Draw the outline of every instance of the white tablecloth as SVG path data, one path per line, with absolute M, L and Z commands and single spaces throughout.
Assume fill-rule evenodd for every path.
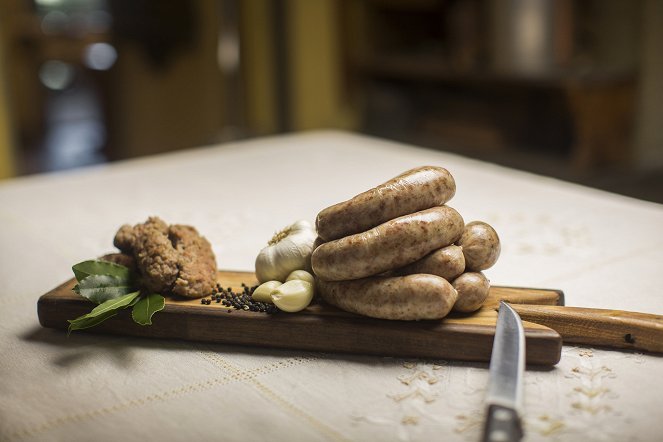
M 486 272 L 493 284 L 564 289 L 568 305 L 623 309 L 662 314 L 663 207 L 443 153 L 340 132 L 316 132 L 241 142 L 57 174 L 20 178 L 0 185 L 0 441 L 177 440 L 385 440 L 478 440 L 487 378 L 487 364 L 352 356 L 93 335 L 41 329 L 36 318 L 37 297 L 71 277 L 71 264 L 112 251 L 112 238 L 120 224 L 142 222 L 150 215 L 158 215 L 168 222 L 193 224 L 212 242 L 220 268 L 252 270 L 255 255 L 276 230 L 298 219 L 313 220 L 319 210 L 384 181 L 409 168 L 424 164 L 443 165 L 455 175 L 458 191 L 451 203 L 467 220 L 484 220 L 494 225 L 504 243 L 499 264 Z M 525 422 L 528 440 L 591 440 L 654 441 L 663 438 L 663 358 L 657 356 L 565 346 L 560 364 L 550 371 L 527 370 L 525 380 Z

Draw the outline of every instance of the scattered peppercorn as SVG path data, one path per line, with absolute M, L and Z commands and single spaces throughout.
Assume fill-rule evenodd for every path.
M 249 287 L 244 283 L 241 284 L 242 290 L 234 292 L 231 287 L 225 288 L 218 284 L 210 298 L 205 298 L 201 299 L 201 304 L 209 305 L 213 302 L 221 304 L 227 308 L 226 313 L 232 313 L 233 309 L 238 310 L 257 312 L 272 314 L 276 313 L 280 310 L 272 304 L 253 300 L 252 294 L 258 286 Z

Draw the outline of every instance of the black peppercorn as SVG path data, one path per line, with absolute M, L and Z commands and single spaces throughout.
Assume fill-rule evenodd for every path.
M 252 294 L 257 289 L 258 285 L 250 287 L 241 282 L 242 291 L 233 292 L 231 287 L 225 289 L 219 284 L 217 284 L 217 289 L 210 297 L 201 299 L 201 304 L 209 305 L 213 302 L 220 303 L 227 308 L 226 312 L 231 313 L 234 309 L 238 310 L 258 312 L 272 314 L 280 311 L 273 304 L 256 301 L 252 298 Z

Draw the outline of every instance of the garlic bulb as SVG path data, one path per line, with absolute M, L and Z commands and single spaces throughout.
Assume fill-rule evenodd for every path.
M 258 281 L 262 283 L 270 280 L 285 281 L 288 275 L 295 270 L 310 269 L 310 259 L 313 249 L 313 244 L 317 236 L 315 229 L 307 220 L 300 220 L 279 232 L 269 241 L 269 245 L 260 251 L 255 262 L 255 271 Z

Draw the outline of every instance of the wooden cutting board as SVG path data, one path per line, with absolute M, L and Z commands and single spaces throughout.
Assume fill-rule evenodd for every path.
M 434 358 L 473 361 L 490 361 L 497 314 L 495 308 L 501 299 L 515 304 L 564 305 L 564 300 L 562 291 L 503 287 L 492 287 L 486 304 L 477 312 L 465 315 L 453 314 L 441 320 L 413 321 L 394 321 L 368 318 L 348 313 L 324 304 L 314 304 L 302 312 L 269 314 L 231 309 L 217 303 L 203 305 L 200 300 L 167 299 L 165 309 L 154 315 L 152 326 L 139 326 L 132 321 L 129 310 L 124 310 L 118 315 L 93 328 L 73 333 L 90 332 L 157 338 L 170 338 L 218 343 L 385 356 Z M 38 304 L 38 315 L 41 326 L 66 330 L 68 326 L 67 321 L 89 312 L 94 305 L 71 290 L 76 281 L 72 279 L 40 297 Z M 527 363 L 541 365 L 554 365 L 560 360 L 562 343 L 560 335 L 548 327 L 524 321 Z M 241 291 L 241 283 L 252 286 L 258 282 L 252 272 L 219 271 L 218 280 L 223 287 L 232 287 L 234 291 Z

